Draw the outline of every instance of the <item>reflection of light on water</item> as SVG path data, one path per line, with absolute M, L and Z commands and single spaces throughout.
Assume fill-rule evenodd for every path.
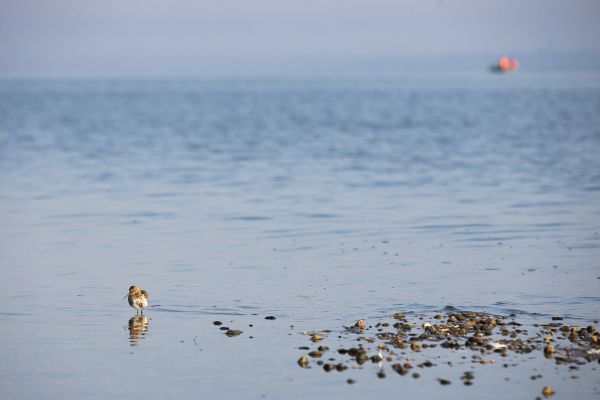
M 143 315 L 136 315 L 129 319 L 128 327 L 130 334 L 130 346 L 137 346 L 141 340 L 148 330 L 148 320 L 147 316 Z

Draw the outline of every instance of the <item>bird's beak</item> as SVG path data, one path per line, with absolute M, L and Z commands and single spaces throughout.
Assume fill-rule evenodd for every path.
M 128 297 L 129 293 L 127 294 L 122 298 L 124 299 Z

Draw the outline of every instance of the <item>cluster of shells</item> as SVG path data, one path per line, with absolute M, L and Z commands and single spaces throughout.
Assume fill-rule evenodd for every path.
M 309 368 L 315 364 L 326 372 L 337 371 L 342 372 L 349 368 L 358 370 L 367 362 L 378 364 L 388 363 L 393 371 L 400 375 L 410 374 L 414 379 L 419 378 L 418 368 L 429 368 L 436 365 L 428 360 L 415 364 L 407 361 L 406 353 L 427 353 L 428 349 L 472 350 L 471 362 L 479 364 L 494 363 L 512 354 L 539 354 L 560 364 L 583 364 L 600 360 L 600 350 L 599 333 L 594 325 L 583 327 L 566 325 L 560 322 L 562 317 L 553 317 L 549 323 L 535 324 L 525 327 L 515 320 L 515 315 L 503 316 L 477 312 L 462 312 L 457 311 L 432 316 L 407 318 L 404 313 L 394 313 L 390 322 L 380 322 L 370 327 L 363 319 L 351 326 L 343 327 L 338 338 L 354 335 L 357 345 L 352 347 L 341 347 L 336 350 L 338 355 L 333 354 L 328 347 L 321 343 L 331 331 L 307 332 L 311 340 L 317 347 L 304 346 L 299 348 L 308 352 L 297 361 L 300 367 Z M 474 373 L 468 370 L 461 378 L 462 384 L 471 385 L 474 379 Z M 543 390 L 544 396 L 551 396 L 555 390 L 546 386 Z M 452 383 L 445 379 L 437 379 L 441 385 Z M 384 379 L 386 373 L 380 368 L 378 376 Z

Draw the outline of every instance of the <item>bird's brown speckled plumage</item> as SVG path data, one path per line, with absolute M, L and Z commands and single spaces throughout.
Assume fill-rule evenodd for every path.
M 127 296 L 128 300 L 130 306 L 136 309 L 136 314 L 139 309 L 143 314 L 143 308 L 147 307 L 148 301 L 148 293 L 140 288 L 134 285 L 129 288 L 129 292 Z

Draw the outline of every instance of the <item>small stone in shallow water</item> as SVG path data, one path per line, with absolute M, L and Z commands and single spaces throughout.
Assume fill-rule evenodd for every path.
M 322 356 L 322 352 L 318 351 L 312 351 L 308 353 L 309 356 L 313 358 L 320 358 Z
M 243 333 L 241 330 L 228 330 L 226 333 L 227 336 L 230 337 L 238 336 Z
M 355 327 L 362 330 L 366 328 L 366 324 L 364 320 L 363 319 L 356 321 Z
M 268 320 L 274 320 L 277 318 L 274 316 L 266 316 L 265 319 Z
M 305 368 L 307 367 L 309 363 L 309 359 L 305 356 L 301 356 L 298 361 L 298 365 L 303 368 Z
M 438 382 L 442 385 L 448 385 L 452 383 L 449 380 L 441 378 L 437 378 Z
M 222 322 L 217 320 L 218 321 L 214 321 L 213 324 L 217 326 L 223 325 L 222 324 Z
M 376 355 L 371 357 L 371 361 L 374 363 L 378 363 L 383 361 L 383 358 L 378 355 Z
M 335 369 L 337 369 L 336 368 L 335 364 L 331 363 L 328 363 L 324 365 L 323 368 L 326 372 L 329 372 Z
M 411 349 L 416 352 L 420 352 L 421 350 L 421 343 L 413 341 L 412 343 L 411 341 Z
M 382 379 L 386 377 L 385 372 L 382 370 L 380 370 L 377 374 L 378 378 Z
M 546 345 L 548 346 L 544 347 L 544 353 L 546 357 L 551 357 L 555 351 L 555 350 L 554 346 L 550 345 Z
M 337 371 L 341 372 L 347 369 L 348 368 L 345 364 L 341 363 L 338 363 L 336 366 Z
M 357 382 L 353 379 L 349 378 L 348 380 L 347 378 L 347 383 L 349 384 L 353 384 Z
M 553 388 L 549 386 L 545 386 L 542 391 L 542 394 L 547 398 L 552 396 L 556 393 L 555 392 Z
M 401 375 L 406 375 L 404 374 L 408 373 L 408 368 L 406 368 L 400 364 L 398 363 L 392 365 L 392 369 Z
M 416 372 L 412 374 L 412 376 L 414 379 L 418 379 L 420 376 L 420 374 Z

